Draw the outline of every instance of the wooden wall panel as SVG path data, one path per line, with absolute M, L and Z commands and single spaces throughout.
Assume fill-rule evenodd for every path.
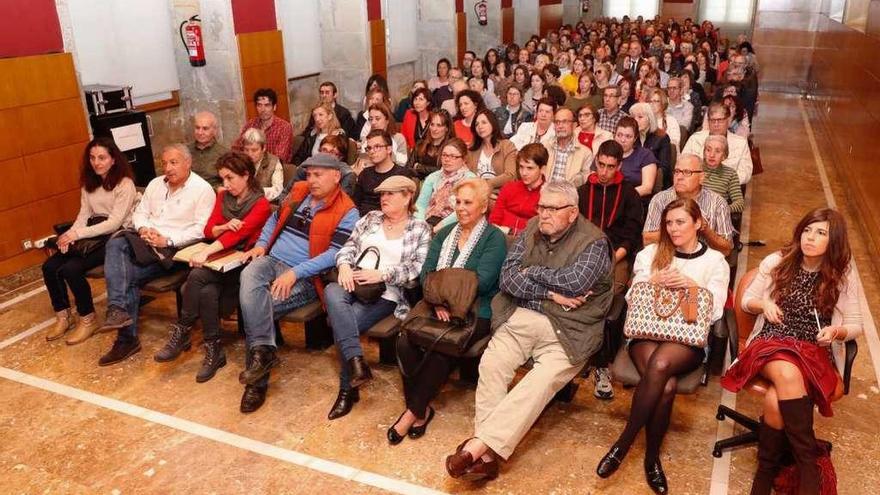
M 510 44 L 514 42 L 515 22 L 515 11 L 513 7 L 509 7 L 507 8 L 503 8 L 501 12 L 502 16 L 502 43 L 506 44 Z
M 242 82 L 243 96 L 248 119 L 254 118 L 256 114 L 253 103 L 253 92 L 260 88 L 273 88 L 278 96 L 276 115 L 289 121 L 289 105 L 286 70 L 284 65 L 283 40 L 281 31 L 274 30 L 240 34 L 237 35 L 239 50 L 240 65 L 242 69 Z
M 456 19 L 457 43 L 457 52 L 456 65 L 460 67 L 465 53 L 467 50 L 467 20 L 465 12 L 456 12 Z
M 562 26 L 563 6 L 560 2 L 559 4 L 547 5 L 541 5 L 539 8 L 539 30 L 541 37 L 546 36 L 547 32 L 558 29 Z
M 371 61 L 372 73 L 379 74 L 387 78 L 387 52 L 385 30 L 385 23 L 384 19 L 369 20 Z
M 0 60 L 0 171 L 4 180 L 0 183 L 0 277 L 43 261 L 45 255 L 39 250 L 24 250 L 21 243 L 26 239 L 34 240 L 50 235 L 54 224 L 74 219 L 79 208 L 79 169 L 82 150 L 89 138 L 85 114 L 71 54 L 64 53 Z

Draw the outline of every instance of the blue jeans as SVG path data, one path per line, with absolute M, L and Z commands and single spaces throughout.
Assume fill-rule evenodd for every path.
M 264 256 L 251 261 L 241 273 L 239 296 L 248 350 L 260 345 L 276 347 L 274 325 L 274 321 L 289 312 L 305 305 L 317 299 L 317 294 L 314 286 L 310 279 L 297 280 L 292 288 L 289 297 L 282 301 L 273 300 L 270 290 L 273 281 L 291 268 L 279 260 L 270 256 Z
M 104 264 L 108 304 L 119 307 L 127 312 L 134 322 L 130 325 L 119 329 L 117 338 L 121 340 L 132 341 L 137 339 L 137 322 L 139 310 L 140 294 L 140 286 L 150 280 L 170 273 L 174 270 L 166 270 L 158 262 L 147 266 L 140 266 L 134 263 L 134 256 L 129 243 L 124 237 L 118 237 L 110 240 L 106 245 L 106 252 Z
M 349 389 L 350 374 L 347 362 L 354 357 L 363 355 L 359 335 L 392 313 L 396 307 L 396 303 L 386 299 L 382 299 L 372 304 L 364 304 L 357 300 L 353 293 L 349 293 L 340 284 L 332 283 L 325 288 L 325 302 L 341 366 L 340 379 L 340 389 Z

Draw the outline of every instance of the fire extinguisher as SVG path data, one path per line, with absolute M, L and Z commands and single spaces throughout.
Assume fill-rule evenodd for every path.
M 582 13 L 588 13 L 590 10 L 591 4 L 590 0 L 582 0 L 581 3 L 581 7 Z
M 205 55 L 202 34 L 198 15 L 194 15 L 180 24 L 179 30 L 180 36 L 188 55 L 191 66 L 197 67 L 206 65 Z
M 487 15 L 488 7 L 486 0 L 480 0 L 475 3 L 474 9 L 479 25 L 484 26 L 488 24 L 488 13 Z

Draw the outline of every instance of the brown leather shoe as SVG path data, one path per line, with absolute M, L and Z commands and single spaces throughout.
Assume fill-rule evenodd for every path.
M 471 482 L 492 480 L 498 477 L 500 465 L 497 455 L 489 448 L 488 453 L 492 459 L 489 461 L 484 461 L 482 457 L 472 464 L 461 477 L 463 479 Z
M 55 325 L 49 333 L 45 337 L 47 341 L 51 341 L 56 340 L 64 336 L 67 331 L 74 326 L 74 320 L 70 310 L 70 308 L 62 311 L 56 312 L 56 321 Z
M 471 439 L 467 439 L 458 446 L 454 454 L 447 456 L 445 463 L 448 474 L 454 478 L 462 477 L 474 463 L 471 453 L 463 450 L 465 446 Z
M 66 339 L 66 344 L 73 345 L 80 343 L 88 339 L 95 333 L 99 326 L 97 322 L 96 314 L 93 312 L 90 314 L 85 316 L 81 316 L 74 330 Z

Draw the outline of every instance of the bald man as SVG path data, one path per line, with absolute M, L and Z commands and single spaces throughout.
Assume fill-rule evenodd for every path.
M 193 135 L 194 141 L 187 146 L 192 157 L 192 171 L 204 179 L 216 190 L 223 183 L 214 166 L 218 158 L 229 150 L 228 148 L 217 142 L 218 126 L 218 120 L 213 113 L 206 111 L 195 113 L 193 120 Z

